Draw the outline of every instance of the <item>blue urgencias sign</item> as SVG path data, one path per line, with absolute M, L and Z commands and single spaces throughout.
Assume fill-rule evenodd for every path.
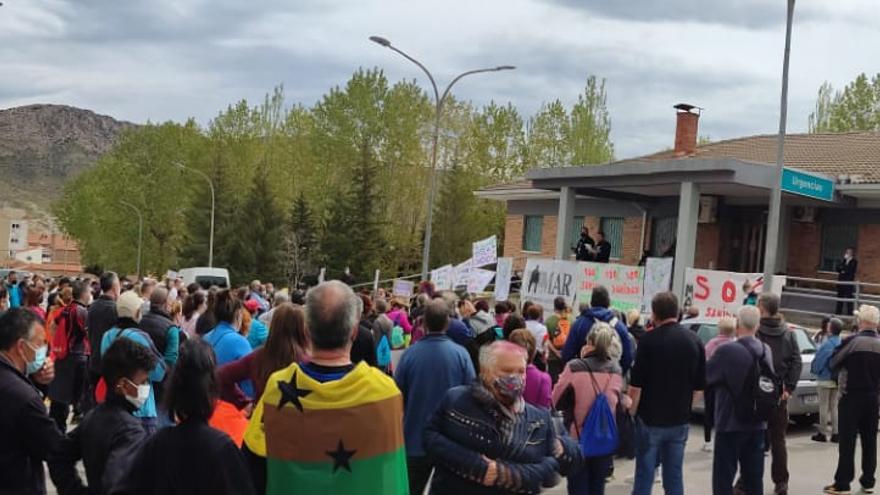
M 826 201 L 833 201 L 834 197 L 834 182 L 827 178 L 806 173 L 796 169 L 784 168 L 782 178 L 782 190 L 791 193 Z

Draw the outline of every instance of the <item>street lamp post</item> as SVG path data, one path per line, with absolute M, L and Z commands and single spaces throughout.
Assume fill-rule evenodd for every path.
M 137 274 L 139 280 L 141 276 L 141 261 L 142 251 L 143 229 L 143 217 L 139 208 L 132 204 L 124 200 L 120 200 L 121 204 L 133 210 L 137 214 L 139 222 L 138 248 L 137 253 Z
M 787 0 L 787 18 L 783 64 L 779 130 L 777 145 L 776 169 L 773 186 L 771 190 L 770 202 L 767 225 L 767 235 L 765 243 L 763 287 L 763 292 L 770 292 L 772 288 L 772 283 L 776 268 L 777 254 L 781 217 L 781 187 L 784 165 L 784 142 L 786 131 L 788 92 L 789 66 L 791 38 L 795 0 Z
M 176 164 L 180 169 L 189 171 L 197 174 L 204 178 L 209 186 L 211 194 L 211 207 L 210 224 L 209 247 L 208 267 L 213 267 L 213 257 L 214 235 L 215 211 L 215 191 L 213 183 L 208 175 L 197 169 L 186 166 L 178 162 Z
M 453 78 L 441 95 L 437 85 L 431 73 L 422 63 L 391 44 L 390 40 L 377 36 L 370 36 L 370 40 L 384 47 L 396 52 L 419 67 L 427 76 L 432 86 L 435 98 L 435 110 L 434 127 L 432 137 L 431 170 L 429 189 L 427 203 L 427 213 L 424 240 L 421 277 L 423 281 L 428 279 L 429 262 L 432 233 L 432 226 L 434 203 L 436 188 L 436 173 L 438 154 L 439 131 L 443 105 L 450 93 L 451 88 L 461 79 L 469 75 L 488 72 L 495 72 L 515 69 L 515 67 L 507 65 L 466 71 Z

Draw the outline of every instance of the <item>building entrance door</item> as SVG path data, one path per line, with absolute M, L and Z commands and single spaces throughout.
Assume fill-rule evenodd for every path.
M 729 217 L 722 220 L 726 225 L 723 229 L 721 251 L 727 251 L 727 268 L 732 271 L 747 273 L 759 273 L 763 271 L 764 249 L 764 244 L 766 236 L 766 224 L 767 212 L 762 209 L 741 209 Z

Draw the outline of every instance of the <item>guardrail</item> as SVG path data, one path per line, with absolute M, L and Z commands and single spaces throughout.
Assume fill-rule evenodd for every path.
M 793 276 L 786 276 L 786 284 L 782 292 L 783 303 L 781 309 L 786 312 L 810 316 L 823 317 L 831 314 L 848 319 L 854 318 L 852 314 L 838 314 L 837 309 L 838 303 L 851 304 L 855 311 L 862 303 L 880 304 L 880 283 L 876 283 L 860 281 L 845 281 Z M 837 289 L 841 286 L 850 286 L 854 289 L 852 297 L 837 297 Z M 819 308 L 831 306 L 833 304 L 834 310 L 820 311 Z M 867 289 L 876 289 L 877 294 L 864 291 Z

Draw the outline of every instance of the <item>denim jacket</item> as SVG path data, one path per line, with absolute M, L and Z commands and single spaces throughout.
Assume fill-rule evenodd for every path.
M 514 413 L 504 410 L 484 386 L 476 384 L 451 388 L 424 431 L 424 448 L 436 464 L 431 494 L 455 493 L 466 494 L 539 493 L 543 487 L 552 487 L 560 481 L 559 475 L 578 469 L 582 463 L 581 453 L 576 443 L 563 433 L 558 437 L 549 411 L 540 409 L 520 401 Z M 498 479 L 492 487 L 482 485 L 488 465 L 483 456 L 497 462 Z M 561 441 L 562 453 L 558 456 L 553 455 L 557 438 Z
M 815 355 L 811 364 L 811 373 L 816 376 L 818 380 L 826 381 L 835 379 L 830 366 L 830 360 L 835 350 L 841 344 L 841 339 L 839 335 L 829 335 L 819 347 Z

